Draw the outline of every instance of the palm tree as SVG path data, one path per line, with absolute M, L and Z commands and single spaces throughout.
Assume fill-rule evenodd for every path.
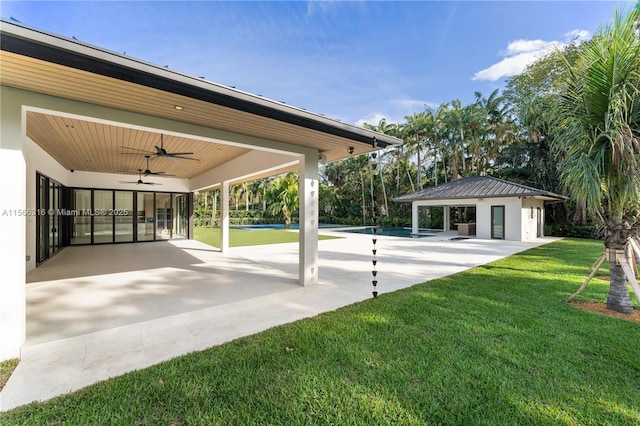
M 405 137 L 404 140 L 407 146 L 407 150 L 411 153 L 415 153 L 417 162 L 417 186 L 418 190 L 422 189 L 422 146 L 425 140 L 426 129 L 431 111 L 429 110 L 419 113 L 415 113 L 410 116 L 405 117 L 406 122 L 403 128 Z
M 604 243 L 607 251 L 611 275 L 607 309 L 629 314 L 633 311 L 624 273 L 616 258 L 624 250 L 629 238 L 637 235 L 640 222 L 640 92 L 640 40 L 634 32 L 634 24 L 638 18 L 638 11 L 634 11 L 622 19 L 615 15 L 613 25 L 602 28 L 599 33 L 579 49 L 577 62 L 573 67 L 569 61 L 565 60 L 567 75 L 559 106 L 559 132 L 555 145 L 563 159 L 560 166 L 562 180 L 574 197 L 585 202 L 590 212 L 602 227 Z
M 273 202 L 268 207 L 268 212 L 274 215 L 282 214 L 285 220 L 285 229 L 290 229 L 291 227 L 293 213 L 298 210 L 299 204 L 299 195 L 298 180 L 295 173 L 287 173 L 287 174 L 278 178 L 272 182 L 270 190 Z
M 382 187 L 382 191 L 384 202 L 384 213 L 387 217 L 389 215 L 388 200 L 384 177 L 384 173 L 383 152 L 382 152 L 374 157 L 377 158 L 377 166 L 379 170 L 380 182 Z M 379 132 L 379 133 L 392 135 L 395 133 L 396 125 L 392 123 L 390 124 L 387 123 L 385 118 L 381 118 L 377 126 L 371 125 L 367 123 L 364 123 L 363 127 L 372 130 Z M 373 187 L 373 176 L 372 178 L 371 184 Z

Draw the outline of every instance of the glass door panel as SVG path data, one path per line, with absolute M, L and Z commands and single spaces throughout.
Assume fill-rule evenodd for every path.
M 113 218 L 115 222 L 115 242 L 133 242 L 133 218 L 134 214 L 133 207 L 133 192 L 129 191 L 115 191 L 115 208 L 113 212 Z
M 75 214 L 72 218 L 72 224 L 71 245 L 86 244 L 91 244 L 91 190 L 74 189 L 72 197 L 72 208 L 75 212 Z
M 49 221 L 48 225 L 49 237 L 49 248 L 48 253 L 49 257 L 55 253 L 59 249 L 58 238 L 58 223 L 59 221 L 57 209 L 58 209 L 59 189 L 55 183 L 49 180 L 49 193 L 47 209 L 47 213 Z
M 170 239 L 172 230 L 173 220 L 173 212 L 171 200 L 171 194 L 157 193 L 156 196 L 156 240 L 163 240 Z
M 154 240 L 154 231 L 155 233 L 154 224 L 154 193 L 149 193 L 137 192 L 137 210 L 136 215 L 137 237 L 137 241 L 150 241 Z
M 537 214 L 536 222 L 537 228 L 537 237 L 539 238 L 543 236 L 543 227 L 542 214 L 542 210 L 539 206 L 536 210 Z
M 94 224 L 93 231 L 94 243 L 112 243 L 113 241 L 114 226 L 113 219 L 113 191 L 107 190 L 94 190 L 94 199 L 93 218 Z
M 38 187 L 36 206 L 38 213 L 36 217 L 38 233 L 37 240 L 37 251 L 36 262 L 39 263 L 47 259 L 49 252 L 49 220 L 48 215 L 46 212 L 48 208 L 48 180 L 45 176 L 37 175 Z
M 188 195 L 184 194 L 176 195 L 176 209 L 177 213 L 176 222 L 176 231 L 173 238 L 188 238 Z
M 504 239 L 505 215 L 505 206 L 492 206 L 491 209 L 492 224 L 491 229 L 491 239 Z

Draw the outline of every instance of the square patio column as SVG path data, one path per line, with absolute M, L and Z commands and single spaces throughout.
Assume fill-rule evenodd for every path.
M 0 194 L 0 230 L 2 237 L 2 244 L 0 244 L 0 258 L 2 262 L 2 275 L 0 286 L 0 361 L 20 357 L 21 347 L 26 338 L 26 260 L 27 250 L 25 237 L 26 233 L 26 179 L 26 165 L 23 152 L 22 115 L 20 102 L 3 86 L 2 91 L 0 112 L 2 125 L 0 129 Z
M 229 205 L 230 201 L 229 190 L 229 181 L 223 181 L 220 190 L 221 194 L 220 211 L 220 249 L 222 253 L 227 253 L 229 250 L 229 226 L 230 222 L 229 215 Z
M 448 232 L 450 229 L 450 206 L 444 206 L 443 219 L 443 228 L 444 226 L 443 232 Z
M 299 284 L 305 286 L 317 284 L 318 280 L 318 219 L 319 215 L 318 208 L 319 193 L 318 174 L 318 151 L 304 155 L 300 162 L 299 195 Z
M 413 234 L 417 234 L 419 230 L 419 216 L 418 214 L 419 208 L 418 204 L 414 201 L 413 203 L 412 201 L 412 232 Z

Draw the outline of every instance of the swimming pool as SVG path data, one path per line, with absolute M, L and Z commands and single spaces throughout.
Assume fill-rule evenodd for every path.
M 411 228 L 397 227 L 378 227 L 375 235 L 390 236 L 400 237 L 417 238 L 421 238 L 435 236 L 432 234 L 426 234 L 422 233 L 418 234 L 413 234 Z M 354 228 L 339 230 L 337 231 L 344 232 L 358 233 L 365 234 L 369 234 L 373 236 L 372 227 L 368 227 L 364 228 Z
M 261 224 L 257 225 L 233 225 L 229 227 L 236 229 L 255 230 L 278 229 L 284 229 L 284 224 Z M 298 229 L 299 225 L 295 223 L 291 225 L 291 229 Z

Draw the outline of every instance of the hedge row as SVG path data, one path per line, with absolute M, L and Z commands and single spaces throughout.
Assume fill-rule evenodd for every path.
M 583 225 L 570 223 L 568 224 L 553 224 L 545 226 L 545 235 L 549 236 L 566 237 L 589 239 L 600 239 L 601 235 L 597 225 L 592 223 Z

